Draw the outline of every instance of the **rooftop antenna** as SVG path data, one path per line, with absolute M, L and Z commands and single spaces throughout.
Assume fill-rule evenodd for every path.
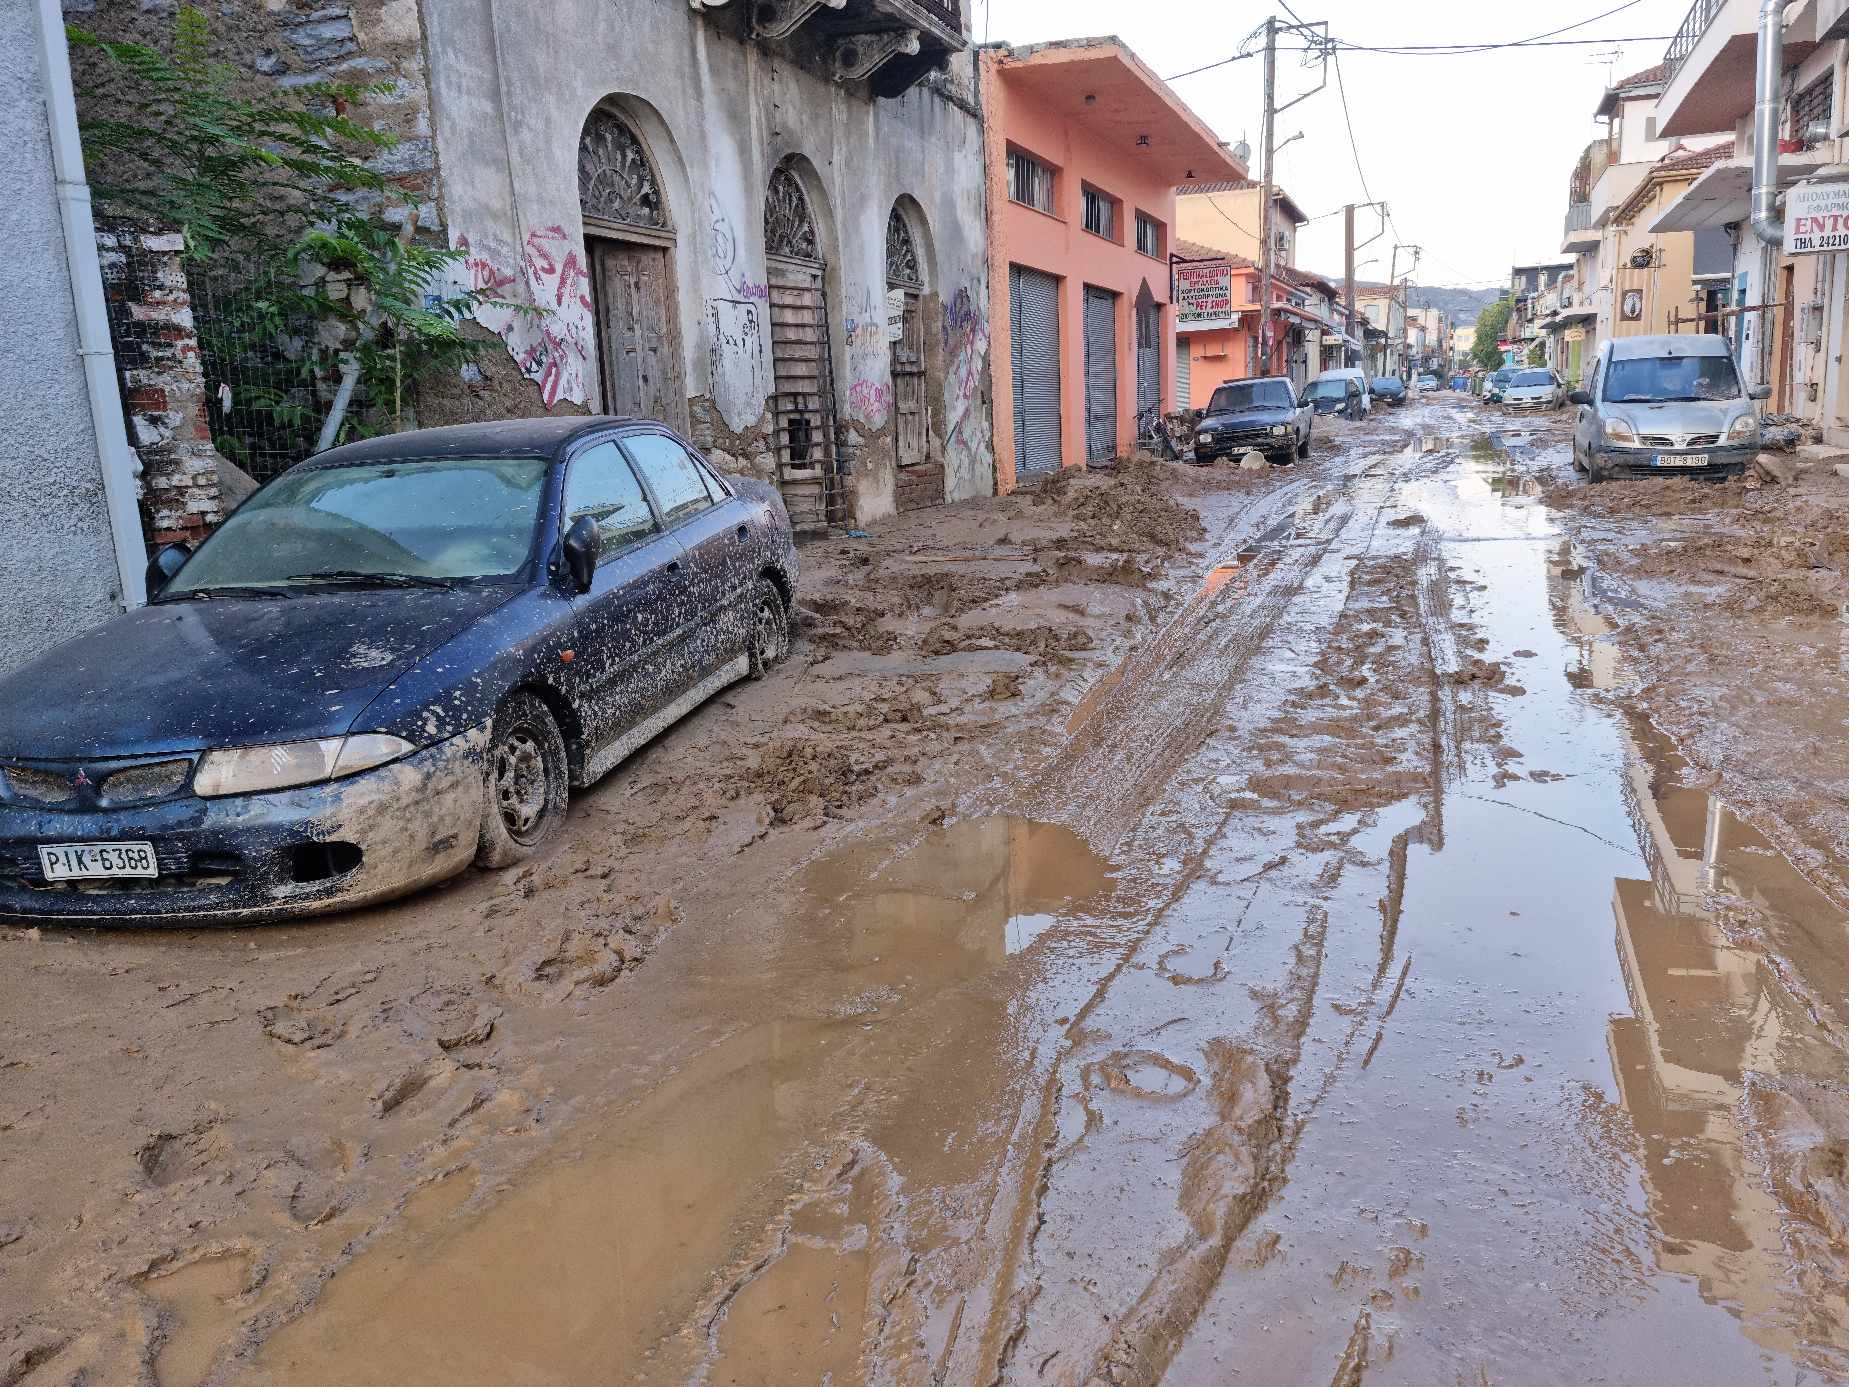
M 1622 50 L 1617 48 L 1601 50 L 1586 56 L 1586 62 L 1591 65 L 1603 65 L 1606 70 L 1606 85 L 1608 89 L 1614 83 L 1616 64 L 1622 59 Z

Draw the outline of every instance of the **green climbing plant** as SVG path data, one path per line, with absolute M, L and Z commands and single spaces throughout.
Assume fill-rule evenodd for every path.
M 213 57 L 209 18 L 198 6 L 183 4 L 176 13 L 170 53 L 139 43 L 106 41 L 74 25 L 67 30 L 73 48 L 94 52 L 104 61 L 84 67 L 94 86 L 80 91 L 80 130 L 94 196 L 105 213 L 181 232 L 186 257 L 198 276 L 237 282 L 198 322 L 203 352 L 212 361 L 262 360 L 269 383 L 246 390 L 213 421 L 221 450 L 235 458 L 244 452 L 237 426 L 256 421 L 299 441 L 298 453 L 352 436 L 404 427 L 415 385 L 434 372 L 462 367 L 479 355 L 482 343 L 463 334 L 461 322 L 490 297 L 456 285 L 463 251 L 418 239 L 416 214 L 365 159 L 397 143 L 395 135 L 374 129 L 349 114 L 383 88 L 322 83 L 287 90 L 263 84 L 255 94 L 240 86 L 238 69 Z
M 1503 352 L 1499 344 L 1507 329 L 1513 301 L 1505 297 L 1485 309 L 1478 317 L 1471 352 L 1471 362 L 1486 370 L 1495 370 L 1503 365 Z

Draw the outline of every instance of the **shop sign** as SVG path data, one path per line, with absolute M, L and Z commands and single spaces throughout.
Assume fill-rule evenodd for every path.
M 1232 310 L 1232 268 L 1227 262 L 1178 263 L 1174 268 L 1175 284 L 1176 324 L 1178 330 L 1199 331 L 1234 328 L 1239 324 L 1239 315 Z
M 1849 250 L 1849 181 L 1801 183 L 1791 188 L 1786 195 L 1785 233 L 1784 250 L 1787 255 L 1826 253 Z

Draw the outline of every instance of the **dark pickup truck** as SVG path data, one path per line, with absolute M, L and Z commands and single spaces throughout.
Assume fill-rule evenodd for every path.
M 1199 463 L 1256 450 L 1277 464 L 1309 456 L 1313 411 L 1309 404 L 1300 402 L 1291 381 L 1281 376 L 1226 382 L 1216 389 L 1196 429 L 1194 456 Z

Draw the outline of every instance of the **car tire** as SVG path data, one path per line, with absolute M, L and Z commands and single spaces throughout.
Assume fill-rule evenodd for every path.
M 1576 442 L 1572 446 L 1572 464 L 1575 470 L 1582 473 L 1586 473 L 1588 469 L 1582 458 Z
M 757 582 L 753 597 L 752 622 L 749 653 L 751 678 L 760 679 L 789 652 L 791 640 L 788 610 L 778 586 L 762 576 Z
M 1311 430 L 1306 429 L 1300 439 L 1295 456 L 1299 459 L 1306 459 L 1310 456 Z
M 533 694 L 518 691 L 504 700 L 493 716 L 484 768 L 484 809 L 475 864 L 488 870 L 509 867 L 530 859 L 555 836 L 565 819 L 570 788 L 566 745 L 551 711 Z

